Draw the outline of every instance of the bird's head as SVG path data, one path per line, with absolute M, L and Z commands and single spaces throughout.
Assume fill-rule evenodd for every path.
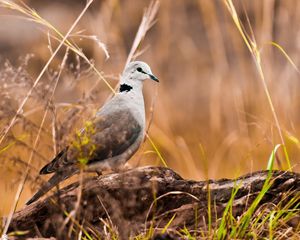
M 128 88 L 131 88 L 136 86 L 140 86 L 144 80 L 149 79 L 159 82 L 158 78 L 154 75 L 153 74 L 149 66 L 149 65 L 144 62 L 140 61 L 133 61 L 128 64 L 125 69 L 122 75 L 121 80 L 121 87 L 124 85 L 128 86 Z
M 132 61 L 134 62 L 130 62 L 126 67 L 123 73 L 123 75 L 132 80 L 142 81 L 148 79 L 155 80 L 153 81 L 159 82 L 159 80 L 153 74 L 149 65 L 144 62 L 140 61 Z

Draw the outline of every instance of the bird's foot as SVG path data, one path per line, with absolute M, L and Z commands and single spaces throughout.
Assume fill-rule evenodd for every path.
M 96 174 L 97 174 L 98 178 L 102 175 L 102 172 L 98 170 L 95 170 Z

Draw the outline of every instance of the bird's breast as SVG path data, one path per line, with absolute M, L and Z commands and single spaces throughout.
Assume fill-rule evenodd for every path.
M 142 93 L 128 92 L 129 93 L 122 95 L 123 99 L 122 103 L 124 106 L 124 108 L 127 108 L 132 113 L 134 117 L 139 123 L 142 127 L 143 129 L 145 125 L 145 114 L 144 99 Z

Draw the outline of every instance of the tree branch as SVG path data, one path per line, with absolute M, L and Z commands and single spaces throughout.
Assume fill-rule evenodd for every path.
M 170 169 L 161 167 L 141 167 L 123 172 L 111 174 L 85 180 L 82 187 L 82 197 L 76 217 L 75 225 L 80 231 L 80 227 L 91 233 L 104 234 L 104 225 L 108 224 L 118 232 L 121 238 L 127 239 L 130 234 L 140 233 L 154 222 L 154 226 L 163 228 L 176 213 L 176 215 L 169 228 L 177 229 L 185 227 L 192 229 L 208 226 L 208 183 L 210 191 L 211 220 L 213 225 L 221 218 L 225 208 L 232 195 L 233 189 L 239 187 L 234 199 L 232 211 L 233 217 L 241 216 L 259 194 L 268 176 L 268 171 L 261 171 L 246 175 L 234 180 L 227 179 L 203 181 L 184 180 L 180 176 Z M 26 237 L 33 237 L 39 235 L 46 237 L 52 237 L 63 238 L 67 231 L 60 228 L 67 214 L 73 210 L 77 199 L 78 183 L 73 183 L 52 196 L 28 206 L 14 214 L 9 231 L 28 230 Z M 262 211 L 263 207 L 271 209 L 275 205 L 283 206 L 293 198 L 298 198 L 299 204 L 300 180 L 300 174 L 291 172 L 273 171 L 271 180 L 272 185 L 257 206 L 258 211 Z M 294 224 L 299 224 L 299 218 Z

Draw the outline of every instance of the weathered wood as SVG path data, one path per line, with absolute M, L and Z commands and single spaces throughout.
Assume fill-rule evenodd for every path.
M 82 194 L 79 207 L 76 212 L 76 222 L 82 225 L 87 231 L 101 234 L 104 226 L 103 222 L 112 223 L 121 236 L 125 239 L 130 235 L 145 229 L 152 222 L 155 226 L 164 227 L 176 212 L 176 216 L 169 228 L 175 229 L 185 226 L 194 229 L 196 222 L 198 228 L 207 224 L 208 188 L 209 183 L 212 211 L 212 222 L 216 223 L 216 219 L 220 218 L 232 194 L 234 188 L 239 187 L 233 203 L 233 216 L 240 216 L 254 200 L 260 191 L 268 175 L 268 171 L 261 171 L 246 175 L 234 180 L 227 179 L 203 181 L 184 180 L 171 169 L 159 167 L 142 167 L 123 172 L 106 175 L 96 178 L 86 179 L 82 185 Z M 31 237 L 36 236 L 64 238 L 68 235 L 67 230 L 72 221 L 66 221 L 66 212 L 71 213 L 75 209 L 78 195 L 79 183 L 74 183 L 52 196 L 25 207 L 20 211 L 15 213 L 11 224 L 10 231 L 21 230 L 29 230 L 26 236 Z M 300 193 L 300 174 L 291 172 L 276 171 L 272 172 L 272 185 L 258 205 L 268 207 L 268 203 L 277 204 L 281 202 L 282 206 Z M 298 219 L 294 224 L 300 223 Z M 74 224 L 75 228 L 80 228 Z

